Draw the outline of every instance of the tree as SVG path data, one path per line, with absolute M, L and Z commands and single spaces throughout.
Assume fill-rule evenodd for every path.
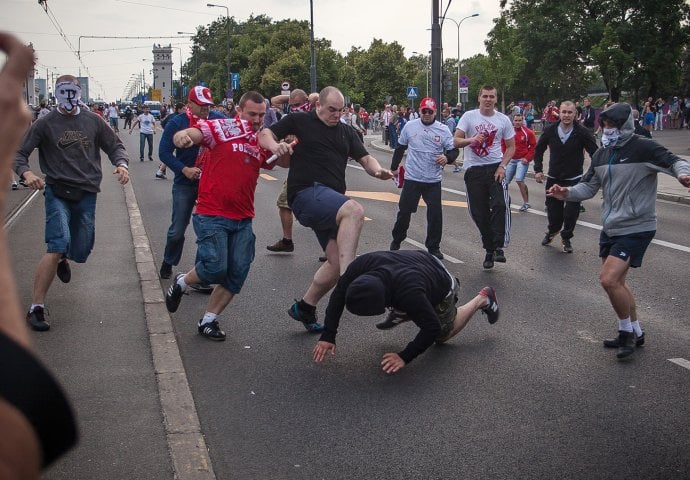
M 618 97 L 624 89 L 635 95 L 640 92 L 654 97 L 668 95 L 680 87 L 683 51 L 687 49 L 690 18 L 690 6 L 685 0 L 660 0 L 653 2 L 641 0 L 572 0 L 568 2 L 555 2 L 551 0 L 513 0 L 506 12 L 517 31 L 517 40 L 522 46 L 527 63 L 517 84 L 529 92 L 533 93 L 541 103 L 551 98 L 569 98 L 585 94 L 598 71 L 605 77 L 606 86 L 611 95 Z M 504 8 L 507 2 L 503 0 L 501 4 Z
M 505 110 L 505 92 L 515 83 L 527 60 L 523 55 L 521 46 L 518 40 L 517 29 L 509 24 L 509 18 L 503 13 L 494 22 L 494 28 L 490 31 L 485 44 L 487 48 L 489 65 L 487 65 L 486 72 L 489 82 L 496 86 L 501 97 L 501 111 Z

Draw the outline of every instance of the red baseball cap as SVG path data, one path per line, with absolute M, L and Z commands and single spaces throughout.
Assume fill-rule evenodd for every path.
M 419 106 L 420 112 L 422 108 L 423 109 L 430 109 L 436 112 L 437 108 L 436 103 L 434 99 L 429 97 L 425 97 L 421 102 Z
M 193 102 L 199 105 L 214 105 L 210 89 L 206 87 L 200 86 L 194 86 L 190 91 L 188 96 L 188 100 Z

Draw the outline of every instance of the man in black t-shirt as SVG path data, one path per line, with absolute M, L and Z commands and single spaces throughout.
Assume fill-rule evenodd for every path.
M 384 180 L 393 178 L 392 171 L 382 168 L 378 161 L 369 154 L 353 129 L 340 122 L 340 113 L 344 106 L 344 97 L 336 87 L 326 87 L 320 93 L 315 109 L 309 112 L 292 113 L 259 134 L 260 145 L 278 155 L 292 154 L 287 182 L 288 203 L 298 221 L 303 225 L 313 229 L 328 259 L 317 272 L 302 300 L 293 304 L 289 311 L 291 317 L 303 323 L 307 331 L 320 332 L 323 328 L 316 320 L 316 304 L 336 283 L 338 279 L 355 257 L 357 245 L 364 220 L 363 206 L 345 196 L 346 187 L 345 174 L 348 158 L 352 158 L 362 165 L 369 175 Z M 276 140 L 293 134 L 300 142 L 293 148 L 287 143 Z

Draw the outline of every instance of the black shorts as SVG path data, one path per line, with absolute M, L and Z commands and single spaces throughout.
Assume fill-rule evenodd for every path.
M 641 232 L 624 235 L 610 237 L 602 231 L 600 235 L 600 248 L 599 257 L 604 258 L 610 256 L 614 256 L 622 260 L 626 261 L 630 258 L 630 266 L 635 268 L 641 266 L 643 257 L 656 232 L 654 231 Z

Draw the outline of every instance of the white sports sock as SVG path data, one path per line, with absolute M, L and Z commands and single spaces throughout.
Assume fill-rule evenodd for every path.
M 212 322 L 217 319 L 218 315 L 214 313 L 206 311 L 203 317 L 200 321 L 199 326 L 204 325 Z
M 633 328 L 631 324 L 630 318 L 629 317 L 625 319 L 619 319 L 619 331 L 632 332 L 633 332 Z
M 642 335 L 643 334 L 643 330 L 641 328 L 639 321 L 635 320 L 637 321 L 631 321 L 631 325 L 633 329 L 633 330 L 638 337 Z
M 184 280 L 185 276 L 180 276 L 178 280 L 177 279 L 177 283 L 181 288 L 184 293 L 188 287 L 188 286 Z

